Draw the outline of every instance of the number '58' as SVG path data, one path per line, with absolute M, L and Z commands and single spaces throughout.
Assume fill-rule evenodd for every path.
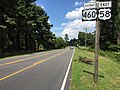
M 100 8 L 98 17 L 101 19 L 107 19 L 111 17 L 111 10 L 109 9 L 101 9 Z

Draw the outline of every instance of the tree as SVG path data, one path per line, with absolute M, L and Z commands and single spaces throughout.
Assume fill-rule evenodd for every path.
M 70 43 L 70 46 L 77 46 L 78 43 L 79 45 L 79 40 L 78 40 L 74 38 L 75 39 L 71 39 L 69 43 Z
M 67 47 L 69 40 L 68 34 L 65 34 L 65 35 L 64 39 Z
M 5 1 L 0 1 L 0 40 L 1 40 L 0 42 L 3 42 L 0 46 L 0 51 L 4 51 L 6 48 L 6 50 L 11 52 L 16 51 L 24 50 L 28 51 L 33 51 L 36 49 L 36 45 L 38 48 L 41 44 L 47 49 L 54 48 L 55 46 L 53 41 L 54 41 L 55 36 L 50 30 L 53 25 L 49 24 L 48 21 L 49 17 L 45 11 L 40 7 L 33 3 L 37 0 L 3 0 Z M 3 41 L 2 40 L 3 38 Z
M 79 32 L 78 37 L 78 44 L 82 46 L 86 45 L 85 44 L 86 35 L 87 33 L 87 44 L 86 42 L 87 46 L 93 46 L 94 42 L 94 35 L 91 33 Z
M 66 33 L 64 38 L 67 43 L 69 40 L 68 33 L 67 35 Z
M 79 32 L 78 36 L 79 44 L 82 46 L 86 45 L 85 44 L 85 34 L 86 36 L 85 32 Z
M 4 50 L 6 44 L 7 46 L 7 42 L 8 38 L 6 34 L 6 26 L 0 25 L 0 44 L 1 42 L 0 46 L 0 50 L 1 48 L 0 52 L 1 54 Z
M 65 46 L 65 42 L 62 37 L 56 37 L 55 42 L 56 49 L 57 48 L 64 48 Z
M 117 35 L 117 45 L 120 45 L 120 1 L 118 0 L 117 1 L 117 7 L 118 5 L 117 12 L 117 16 L 115 18 L 115 24 Z
M 0 25 L 6 27 L 4 28 L 0 28 L 2 33 L 0 34 L 4 35 L 4 42 L 7 42 L 3 44 L 2 49 L 3 51 L 4 49 L 9 47 L 9 49 L 7 49 L 11 51 L 10 48 L 11 50 L 12 41 L 14 37 L 14 32 L 13 34 L 14 30 L 15 20 L 14 18 L 16 10 L 17 2 L 17 0 L 13 0 L 9 1 L 10 0 L 3 0 L 5 1 L 0 1 Z M 6 36 L 6 40 L 5 38 Z
M 111 47 L 111 45 L 117 45 L 117 40 L 119 36 L 120 29 L 119 28 L 119 24 L 120 22 L 117 20 L 119 20 L 118 16 L 119 18 L 118 9 L 119 11 L 118 6 L 118 0 L 112 0 L 112 18 L 109 20 L 105 21 L 101 21 L 100 24 L 100 32 L 101 30 L 100 35 L 100 48 L 104 50 L 109 50 L 109 47 Z M 99 0 L 102 1 L 106 1 L 104 0 Z

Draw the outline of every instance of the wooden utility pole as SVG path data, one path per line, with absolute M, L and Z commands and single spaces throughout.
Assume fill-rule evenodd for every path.
M 99 46 L 99 42 L 100 30 L 99 26 L 100 22 L 98 21 L 96 21 L 96 33 L 95 38 L 96 36 L 95 41 L 95 56 L 94 69 L 94 80 L 97 85 L 98 82 L 98 56 Z
M 98 55 L 99 47 L 99 43 L 100 29 L 100 21 L 97 20 L 96 23 L 96 28 L 95 41 L 95 56 L 94 69 L 94 80 L 95 84 L 98 84 Z M 95 1 L 96 3 L 96 0 Z M 97 8 L 98 8 L 98 7 L 97 6 Z
M 87 47 L 87 30 L 88 28 L 86 26 L 86 30 L 85 41 L 85 47 Z

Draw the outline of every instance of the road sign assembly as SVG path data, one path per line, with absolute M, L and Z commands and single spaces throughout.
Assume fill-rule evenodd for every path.
M 95 2 L 89 3 L 85 3 L 84 6 L 84 10 L 82 10 L 82 21 L 92 21 L 90 20 L 95 21 L 96 19 L 96 26 L 95 41 L 95 53 L 94 68 L 94 80 L 95 84 L 98 84 L 98 58 L 99 44 L 100 30 L 100 21 L 98 20 L 109 20 L 111 17 L 111 12 L 112 2 L 110 1 L 100 2 L 98 1 L 97 3 L 96 0 L 94 0 Z
M 84 6 L 84 10 L 82 10 L 82 19 L 83 21 L 87 21 L 102 20 L 109 20 L 111 17 L 111 12 L 112 2 L 110 1 L 106 1 L 108 2 L 95 2 L 85 3 Z

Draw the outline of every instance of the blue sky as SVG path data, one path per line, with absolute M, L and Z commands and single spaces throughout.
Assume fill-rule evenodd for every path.
M 56 36 L 59 36 L 64 37 L 64 34 L 68 34 L 68 35 L 70 39 L 74 38 L 77 38 L 77 35 L 79 31 L 86 31 L 84 30 L 88 25 L 89 30 L 88 31 L 90 32 L 94 30 L 94 22 L 88 22 L 82 23 L 81 18 L 81 14 L 83 7 L 84 3 L 91 1 L 89 0 L 37 0 L 36 3 L 38 5 L 44 8 L 44 9 L 47 13 L 49 17 L 50 15 L 50 19 L 49 19 L 51 24 L 53 24 L 53 28 L 50 30 L 56 34 Z

